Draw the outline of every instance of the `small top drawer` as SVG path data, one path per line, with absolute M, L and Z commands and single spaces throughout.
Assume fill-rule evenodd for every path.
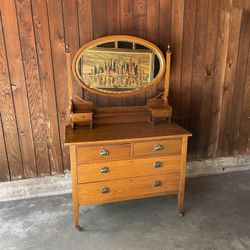
M 170 139 L 168 140 L 160 140 L 156 141 L 142 142 L 134 143 L 134 156 L 145 156 L 150 155 L 169 154 L 181 154 L 182 142 L 182 140 L 180 139 Z
M 131 156 L 131 145 L 129 144 L 123 144 L 119 145 L 109 145 L 99 146 L 81 147 L 77 147 L 77 164 L 81 164 L 82 163 L 103 161 L 108 160 L 106 161 L 121 159 L 127 158 Z

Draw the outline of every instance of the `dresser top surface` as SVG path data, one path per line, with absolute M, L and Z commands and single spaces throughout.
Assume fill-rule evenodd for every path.
M 65 136 L 65 144 L 68 145 L 74 144 L 89 143 L 91 144 L 99 142 L 121 142 L 141 140 L 148 139 L 161 139 L 169 137 L 173 138 L 176 137 L 191 136 L 191 133 L 186 130 L 180 126 L 176 124 L 169 124 L 161 123 L 154 126 L 154 127 L 148 123 L 131 123 L 127 124 L 123 124 L 101 125 L 95 125 L 92 130 L 88 127 L 77 127 L 73 129 L 69 126 L 66 127 Z

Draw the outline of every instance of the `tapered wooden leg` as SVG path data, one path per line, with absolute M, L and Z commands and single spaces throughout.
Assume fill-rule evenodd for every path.
M 78 189 L 76 167 L 76 146 L 72 145 L 74 146 L 70 146 L 70 156 L 71 166 L 72 184 L 72 201 L 74 218 L 75 228 L 80 231 L 84 230 L 80 227 L 79 222 L 79 208 L 78 193 Z
M 183 216 L 184 214 L 184 209 L 183 205 L 184 199 L 185 186 L 186 170 L 186 165 L 187 147 L 187 137 L 183 137 L 182 140 L 182 156 L 181 160 L 180 177 L 180 182 L 178 196 L 178 211 L 180 216 Z

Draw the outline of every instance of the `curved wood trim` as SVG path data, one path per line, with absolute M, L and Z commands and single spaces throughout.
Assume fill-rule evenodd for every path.
M 105 96 L 120 97 L 130 96 L 142 93 L 147 91 L 152 88 L 160 82 L 163 77 L 165 70 L 165 59 L 162 52 L 161 51 L 156 45 L 144 39 L 138 38 L 138 37 L 122 35 L 116 35 L 112 36 L 108 36 L 93 40 L 88 43 L 87 43 L 78 50 L 74 57 L 72 64 L 72 71 L 75 78 L 79 85 L 93 93 Z M 159 60 L 160 68 L 158 73 L 156 77 L 152 80 L 150 84 L 145 87 L 138 90 L 124 93 L 108 93 L 100 91 L 96 90 L 98 89 L 91 88 L 85 84 L 84 83 L 84 82 L 80 80 L 77 74 L 76 68 L 76 64 L 80 55 L 86 48 L 103 43 L 111 42 L 115 42 L 116 41 L 125 41 L 132 42 L 144 45 L 150 49 L 155 53 Z

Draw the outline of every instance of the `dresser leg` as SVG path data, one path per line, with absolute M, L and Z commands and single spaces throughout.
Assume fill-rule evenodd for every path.
M 184 195 L 182 191 L 179 191 L 178 196 L 178 210 L 179 216 L 182 216 L 180 217 L 184 216 L 184 209 L 183 207 Z
M 74 216 L 75 227 L 78 231 L 82 231 L 83 229 L 79 224 L 79 208 L 77 204 L 73 204 Z

